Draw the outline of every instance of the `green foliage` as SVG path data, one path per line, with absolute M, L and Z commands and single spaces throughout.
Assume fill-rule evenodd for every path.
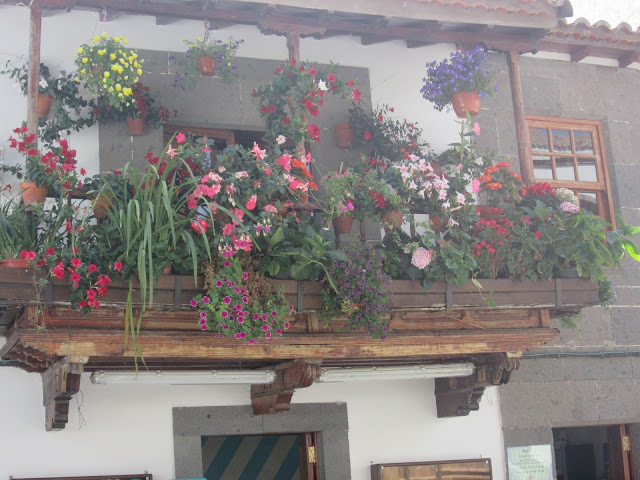
M 19 197 L 12 197 L 0 205 L 0 258 L 17 258 L 19 254 L 22 250 L 33 251 L 37 249 L 37 236 L 39 219 L 36 212 L 29 214 L 25 205 L 21 202 Z
M 174 86 L 176 87 L 188 90 L 192 89 L 196 84 L 200 76 L 198 62 L 199 58 L 205 56 L 209 56 L 213 57 L 216 65 L 215 70 L 216 75 L 220 76 L 226 83 L 230 83 L 236 79 L 237 75 L 236 71 L 237 67 L 233 64 L 233 60 L 236 54 L 238 49 L 245 40 L 234 40 L 230 38 L 226 40 L 217 40 L 209 38 L 196 37 L 196 40 L 182 40 L 187 46 L 187 51 L 184 57 L 171 57 L 177 68 Z

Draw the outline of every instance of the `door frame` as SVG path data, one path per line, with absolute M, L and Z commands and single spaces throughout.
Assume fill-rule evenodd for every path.
M 318 461 L 321 480 L 347 480 L 351 479 L 348 434 L 347 404 L 342 403 L 317 404 L 292 404 L 290 411 L 273 414 L 254 416 L 252 406 L 191 407 L 173 408 L 173 422 L 175 478 L 199 478 L 203 477 L 201 436 L 261 435 L 317 432 L 318 444 Z

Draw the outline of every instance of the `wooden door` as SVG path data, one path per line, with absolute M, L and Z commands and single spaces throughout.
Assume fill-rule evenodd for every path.
M 633 444 L 631 430 L 631 425 L 627 424 L 614 425 L 607 428 L 607 434 L 609 446 L 610 460 L 610 480 L 636 480 L 636 475 L 635 460 L 633 450 Z
M 300 453 L 299 457 L 300 461 L 300 480 L 319 480 L 318 452 L 317 445 L 317 434 L 314 432 L 309 432 L 300 435 L 299 443 L 300 447 Z

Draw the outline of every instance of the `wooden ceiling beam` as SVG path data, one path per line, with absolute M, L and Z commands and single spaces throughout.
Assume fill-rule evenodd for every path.
M 407 48 L 413 49 L 414 48 L 419 48 L 425 46 L 433 45 L 435 43 L 433 42 L 421 41 L 411 40 L 407 40 L 406 43 Z
M 158 25 L 167 25 L 172 24 L 178 21 L 179 19 L 175 17 L 165 16 L 155 16 L 155 24 Z
M 570 54 L 570 58 L 572 62 L 579 62 L 591 54 L 591 48 L 586 46 L 579 46 L 571 49 Z
M 635 62 L 639 62 L 640 60 L 640 52 L 635 51 L 637 52 L 630 52 L 625 54 L 618 58 L 618 63 L 620 68 L 625 68 L 629 66 L 631 64 Z
M 387 37 L 383 37 L 377 36 L 374 32 L 373 34 L 367 35 L 361 35 L 361 45 L 366 46 L 381 43 L 392 41 L 394 39 Z

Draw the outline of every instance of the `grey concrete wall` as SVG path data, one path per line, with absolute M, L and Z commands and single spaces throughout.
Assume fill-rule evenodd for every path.
M 640 263 L 625 261 L 622 269 L 609 272 L 617 298 L 610 309 L 595 307 L 584 310 L 579 328 L 571 330 L 562 329 L 558 320 L 553 321 L 562 332 L 556 340 L 532 353 L 540 356 L 523 358 L 520 370 L 513 373 L 511 382 L 500 390 L 505 443 L 506 447 L 553 442 L 550 428 L 640 422 L 640 359 L 636 354 L 640 349 Z M 637 113 L 640 103 L 640 71 L 541 59 L 521 56 L 521 67 L 525 114 L 530 115 L 601 121 L 615 209 L 630 224 L 640 225 L 640 155 L 640 117 Z M 494 53 L 490 58 L 496 72 L 497 93 L 484 101 L 478 120 L 482 126 L 482 135 L 477 139 L 480 147 L 492 150 L 519 170 L 519 164 L 508 70 L 505 57 Z M 617 356 L 596 356 L 603 352 L 616 352 Z

